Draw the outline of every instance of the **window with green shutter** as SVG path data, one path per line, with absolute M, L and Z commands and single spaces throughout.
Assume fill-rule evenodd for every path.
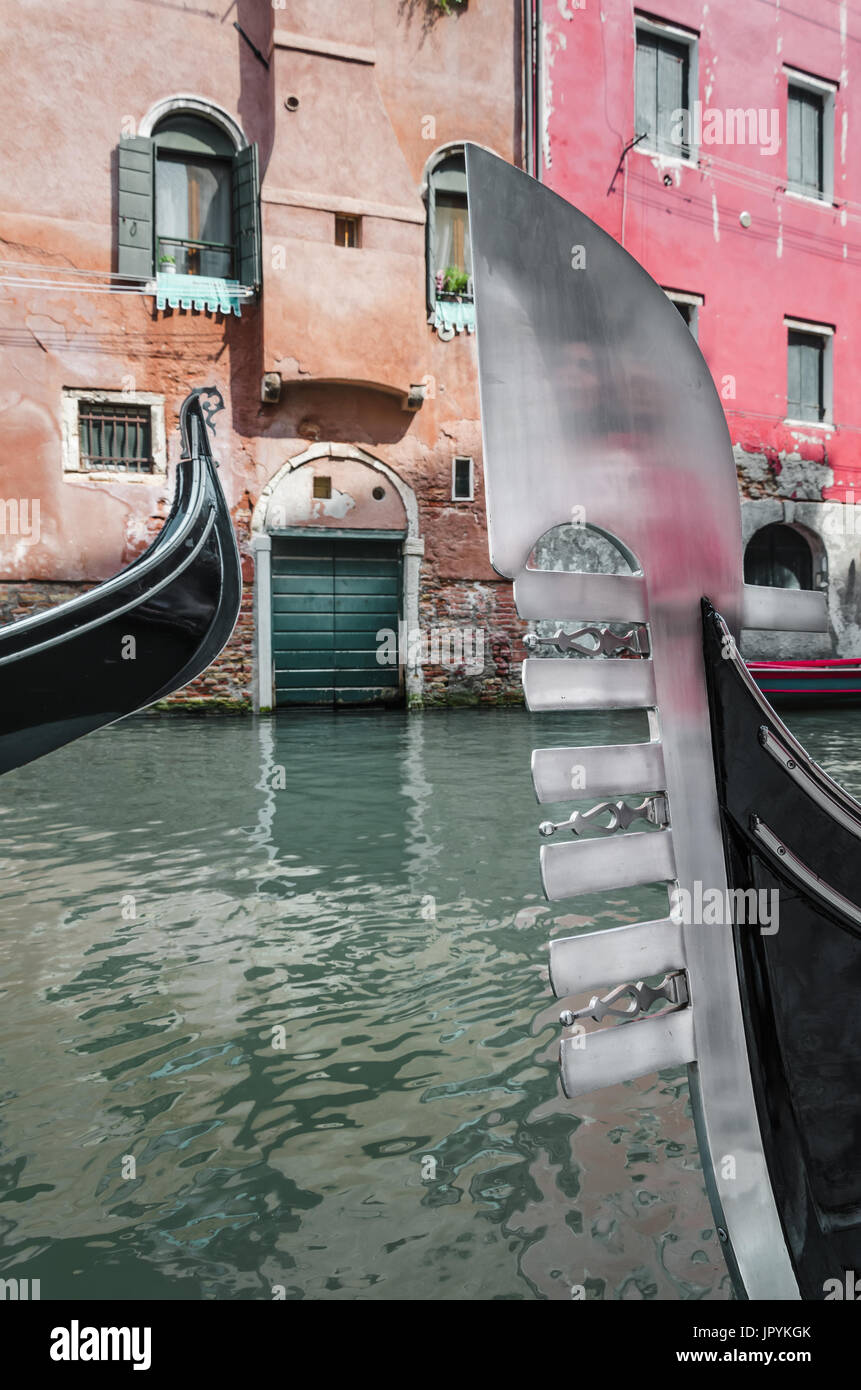
M 788 189 L 821 199 L 824 194 L 824 164 L 823 153 L 824 99 L 821 94 L 806 88 L 790 84 L 788 88 L 787 123 L 787 171 Z
M 823 335 L 792 329 L 788 329 L 788 388 L 787 415 L 790 419 L 819 422 L 825 418 L 824 376 L 826 343 Z
M 635 90 L 635 135 L 645 135 L 645 144 L 652 149 L 686 158 L 691 154 L 690 144 L 683 138 L 689 133 L 682 126 L 677 113 L 690 110 L 689 93 L 691 81 L 691 44 L 638 26 L 636 37 Z
M 472 264 L 469 231 L 465 161 L 463 152 L 456 152 L 447 156 L 435 165 L 428 180 L 427 257 L 429 305 L 433 305 L 439 296 L 457 296 L 472 300 L 471 278 Z
M 256 144 L 236 151 L 225 131 L 199 114 L 174 112 L 159 122 L 151 136 L 126 138 L 120 144 L 118 162 L 118 271 L 131 277 L 152 277 L 158 272 L 202 276 L 236 281 L 259 290 L 262 280 L 258 157 Z

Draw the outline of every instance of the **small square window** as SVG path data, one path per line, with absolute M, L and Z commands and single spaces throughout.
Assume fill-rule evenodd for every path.
M 472 457 L 457 456 L 453 459 L 452 470 L 452 500 L 473 500 L 474 492 L 474 467 Z
M 360 243 L 360 218 L 352 216 L 335 216 L 335 244 L 344 247 L 357 248 Z
M 163 473 L 166 467 L 166 449 L 163 398 L 152 393 L 69 389 L 63 389 L 63 470 L 94 473 L 119 473 L 130 476 Z
M 81 401 L 79 407 L 80 458 L 82 468 L 88 470 L 106 469 L 120 471 L 149 472 L 153 470 L 150 408 L 146 406 L 85 402 Z
M 694 340 L 698 342 L 698 327 L 699 311 L 704 302 L 702 295 L 664 288 L 664 291 L 689 329 Z
M 321 499 L 330 499 L 332 495 L 331 476 L 315 476 L 313 480 L 313 497 Z

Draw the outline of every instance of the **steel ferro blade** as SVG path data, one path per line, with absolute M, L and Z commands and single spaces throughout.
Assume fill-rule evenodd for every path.
M 550 897 L 570 896 L 601 884 L 643 882 L 645 872 L 693 895 L 696 883 L 727 893 L 702 650 L 700 599 L 707 594 L 737 637 L 743 616 L 756 611 L 785 629 L 824 624 L 824 603 L 797 609 L 784 595 L 760 597 L 743 584 L 740 505 L 729 431 L 708 367 L 680 314 L 638 263 L 592 221 L 549 189 L 478 146 L 466 145 L 466 155 L 490 556 L 496 571 L 513 581 L 521 615 L 550 620 L 649 622 L 649 654 L 630 661 L 595 657 L 525 662 L 525 691 L 545 709 L 648 707 L 662 785 L 636 785 L 643 758 L 632 758 L 630 786 L 620 774 L 618 749 L 607 748 L 608 774 L 617 793 L 663 792 L 670 810 L 665 853 L 643 833 L 606 842 L 548 845 L 541 851 L 545 890 Z M 757 1117 L 730 925 L 678 924 L 671 912 L 666 920 L 617 930 L 605 958 L 609 986 L 637 976 L 637 959 L 650 958 L 647 934 L 659 932 L 661 968 L 686 971 L 691 1003 L 663 1032 L 647 1018 L 622 1025 L 596 1047 L 592 1075 L 587 1046 L 575 1060 L 563 1042 L 563 1067 L 577 1092 L 686 1060 L 709 1196 L 738 1291 L 755 1298 L 798 1299 L 798 1288 L 772 1192 Z M 630 559 L 632 576 L 542 572 L 528 565 L 535 545 L 547 532 L 572 521 L 615 540 Z M 554 943 L 556 979 L 576 978 L 594 935 Z M 602 749 L 591 748 L 585 761 L 602 783 Z M 535 754 L 541 768 L 557 753 L 576 762 L 577 748 Z M 728 1154 L 734 1178 L 722 1176 Z

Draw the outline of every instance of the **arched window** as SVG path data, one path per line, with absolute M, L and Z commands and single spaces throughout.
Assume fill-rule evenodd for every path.
M 814 564 L 811 546 L 797 528 L 781 523 L 774 523 L 764 527 L 754 534 L 746 547 L 744 559 L 744 578 L 746 583 L 794 589 L 812 589 Z
M 226 132 L 202 116 L 179 112 L 165 117 L 154 129 L 155 156 L 156 263 L 158 270 L 233 279 L 235 253 L 232 220 L 232 187 L 234 147 Z
M 434 162 L 427 177 L 427 261 L 428 307 L 431 312 L 431 321 L 443 337 L 452 337 L 454 332 L 474 328 L 471 250 L 470 246 L 465 161 L 463 151 L 458 149 L 445 154 Z
M 241 285 L 259 289 L 262 278 L 257 145 L 248 145 L 237 124 L 226 113 L 199 98 L 181 95 L 159 103 L 140 124 L 140 134 L 122 139 L 118 156 L 118 272 L 129 277 L 148 279 L 157 275 L 175 274 L 205 277 L 215 281 L 237 280 Z

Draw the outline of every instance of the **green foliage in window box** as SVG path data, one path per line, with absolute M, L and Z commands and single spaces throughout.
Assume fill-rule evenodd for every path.
M 454 266 L 448 266 L 442 275 L 442 283 L 440 288 L 447 293 L 458 294 L 464 294 L 468 292 L 469 278 L 468 273 Z

